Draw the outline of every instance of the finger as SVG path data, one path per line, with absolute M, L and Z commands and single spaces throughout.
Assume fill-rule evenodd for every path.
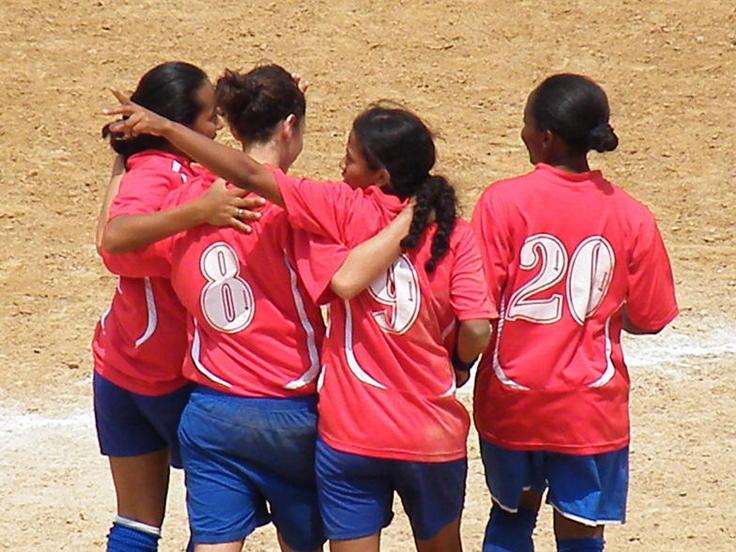
M 262 217 L 261 213 L 245 209 L 239 212 L 236 217 L 240 220 L 257 221 Z
M 125 94 L 118 90 L 114 88 L 109 89 L 111 92 L 122 105 L 130 103 L 130 98 Z
M 259 197 L 247 197 L 245 198 L 238 198 L 235 202 L 237 206 L 242 208 L 249 209 L 256 209 L 265 205 L 267 201 L 263 198 Z
M 235 198 L 239 198 L 247 194 L 249 192 L 246 190 L 241 188 L 233 187 L 232 187 L 227 189 L 228 193 Z
M 230 218 L 230 226 L 241 231 L 245 233 L 252 233 L 252 227 L 246 224 L 236 218 Z
M 131 104 L 122 105 L 114 108 L 106 108 L 102 110 L 102 115 L 130 115 L 136 112 L 136 107 Z

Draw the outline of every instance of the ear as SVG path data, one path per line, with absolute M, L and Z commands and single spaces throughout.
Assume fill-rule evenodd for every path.
M 296 131 L 299 124 L 297 117 L 293 114 L 289 114 L 284 120 L 282 130 L 285 134 L 285 138 L 291 138 Z
M 555 141 L 555 135 L 548 129 L 543 131 L 542 135 L 541 144 L 544 151 L 548 151 L 552 148 Z
M 384 167 L 376 171 L 376 176 L 374 182 L 378 187 L 383 188 L 390 185 L 391 180 L 389 172 Z

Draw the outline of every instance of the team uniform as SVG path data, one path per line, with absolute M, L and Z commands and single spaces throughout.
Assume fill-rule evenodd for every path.
M 466 474 L 466 442 L 470 417 L 455 396 L 455 377 L 444 341 L 459 321 L 491 318 L 496 314 L 488 298 L 480 255 L 470 225 L 458 220 L 448 253 L 431 275 L 424 271 L 435 229 L 428 230 L 417 248 L 400 256 L 388 271 L 359 296 L 347 302 L 325 291 L 331 274 L 317 275 L 305 260 L 296 264 L 313 298 L 329 304 L 330 323 L 322 352 L 322 370 L 319 386 L 319 441 L 317 447 L 317 478 L 322 516 L 328 538 L 344 540 L 370 536 L 390 523 L 393 492 L 398 491 L 418 539 L 429 539 L 460 514 L 463 506 Z M 348 248 L 363 242 L 388 224 L 406 203 L 374 186 L 361 191 L 342 183 L 327 184 L 289 177 L 273 169 L 291 224 Z
M 500 316 L 491 343 L 479 366 L 474 399 L 475 423 L 479 433 L 488 486 L 496 504 L 507 511 L 516 512 L 524 489 L 542 491 L 549 486 L 548 502 L 564 516 L 587 525 L 624 522 L 628 479 L 629 414 L 628 410 L 629 378 L 621 347 L 622 308 L 634 325 L 643 330 L 660 330 L 678 315 L 669 258 L 651 212 L 604 178 L 598 170 L 574 175 L 540 163 L 530 174 L 493 184 L 484 192 L 475 209 L 472 223 L 483 249 L 483 258 L 491 297 L 499 307 Z
M 116 270 L 127 273 L 170 274 L 172 285 L 189 314 L 189 349 L 183 367 L 185 377 L 197 384 L 182 417 L 179 431 L 187 485 L 187 503 L 194 544 L 213 544 L 238 541 L 272 518 L 285 541 L 296 550 L 315 550 L 325 541 L 317 503 L 314 469 L 317 418 L 316 407 L 316 382 L 320 367 L 318 354 L 325 331 L 318 306 L 308 296 L 297 274 L 297 263 L 309 265 L 314 274 L 334 273 L 344 261 L 349 250 L 293 230 L 281 208 L 268 203 L 250 235 L 232 229 L 201 226 L 151 246 L 136 259 L 118 255 Z M 165 208 L 185 203 L 205 193 L 214 179 L 206 174 L 166 198 Z
M 96 328 L 92 346 L 94 361 L 94 405 L 98 439 L 102 454 L 117 457 L 137 456 L 169 447 L 172 466 L 181 467 L 178 442 L 176 435 L 180 415 L 189 397 L 190 388 L 181 371 L 186 348 L 186 312 L 176 296 L 168 279 L 159 277 L 143 278 L 120 276 L 110 308 L 103 315 Z M 127 171 L 121 182 L 119 192 L 111 206 L 110 217 L 154 212 L 160 210 L 165 196 L 198 174 L 186 158 L 165 152 L 149 150 L 131 156 L 126 163 Z M 111 256 L 103 252 L 103 260 L 107 263 Z M 128 258 L 135 259 L 137 254 L 129 254 Z

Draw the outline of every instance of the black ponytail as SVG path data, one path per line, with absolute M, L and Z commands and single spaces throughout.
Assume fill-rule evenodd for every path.
M 416 247 L 430 222 L 430 217 L 434 212 L 434 221 L 437 227 L 431 246 L 431 256 L 424 266 L 427 272 L 432 273 L 441 259 L 445 256 L 449 249 L 451 235 L 454 229 L 457 217 L 457 202 L 455 190 L 443 176 L 430 175 L 415 196 L 415 204 L 413 217 L 408 235 L 400 243 L 402 250 L 409 250 Z
M 432 133 L 418 116 L 402 108 L 379 105 L 371 107 L 358 116 L 353 123 L 353 132 L 371 169 L 385 168 L 390 175 L 391 185 L 385 190 L 403 199 L 414 197 L 416 202 L 409 233 L 400 243 L 403 250 L 415 249 L 431 221 L 432 212 L 437 228 L 431 246 L 431 256 L 424 267 L 431 274 L 449 250 L 450 240 L 457 218 L 457 201 L 454 188 L 445 178 L 430 173 L 436 161 L 436 152 Z
M 196 94 L 207 80 L 206 73 L 194 65 L 183 62 L 167 62 L 154 67 L 143 76 L 130 100 L 169 119 L 190 127 L 196 120 L 202 109 Z M 147 135 L 141 135 L 131 139 L 125 139 L 121 134 L 110 132 L 110 123 L 102 128 L 102 137 L 109 139 L 112 149 L 126 158 L 136 153 L 149 149 L 166 150 L 170 146 L 164 138 Z

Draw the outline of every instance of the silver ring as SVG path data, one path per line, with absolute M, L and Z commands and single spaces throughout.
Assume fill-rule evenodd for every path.
M 241 208 L 237 208 L 236 213 L 236 218 L 240 219 L 244 213 L 244 210 Z

